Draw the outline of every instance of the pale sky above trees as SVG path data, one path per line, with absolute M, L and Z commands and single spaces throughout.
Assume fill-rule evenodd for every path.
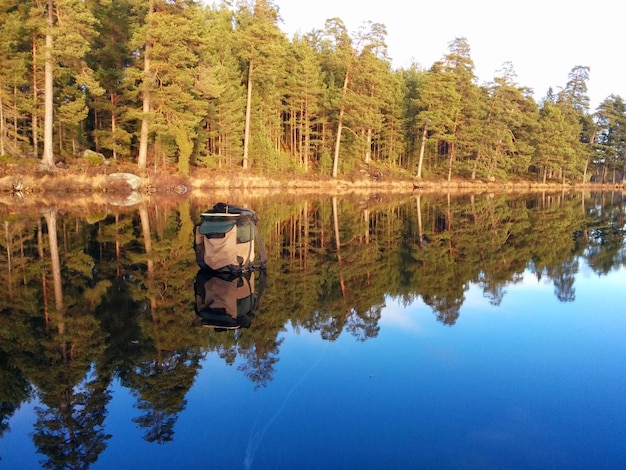
M 339 17 L 352 32 L 368 20 L 386 25 L 388 50 L 395 67 L 408 67 L 413 61 L 426 69 L 447 53 L 449 43 L 456 37 L 467 37 L 479 83 L 490 82 L 505 61 L 512 62 L 520 85 L 532 88 L 537 102 L 544 97 L 549 86 L 556 90 L 566 85 L 569 71 L 577 65 L 587 66 L 591 69 L 588 91 L 593 111 L 610 93 L 626 97 L 625 64 L 617 53 L 623 43 L 622 30 L 618 23 L 607 19 L 613 14 L 618 15 L 620 10 L 617 0 L 584 6 L 564 0 L 529 0 L 518 3 L 495 0 L 448 0 L 444 2 L 409 2 L 402 0 L 318 0 L 307 2 L 296 0 L 276 0 L 283 21 L 280 26 L 289 35 L 323 28 L 326 18 Z

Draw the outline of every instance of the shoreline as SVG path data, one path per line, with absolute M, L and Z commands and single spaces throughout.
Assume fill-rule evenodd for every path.
M 259 197 L 300 196 L 363 196 L 381 194 L 408 195 L 429 194 L 502 194 L 589 192 L 626 192 L 626 186 L 622 183 L 613 184 L 587 183 L 540 183 L 528 181 L 487 181 L 456 179 L 451 181 L 430 179 L 419 180 L 403 175 L 395 175 L 373 178 L 366 174 L 359 174 L 340 179 L 307 177 L 302 175 L 263 175 L 238 172 L 232 175 L 225 172 L 205 170 L 197 171 L 190 177 L 184 179 L 175 173 L 138 176 L 132 173 L 124 173 L 121 168 L 121 173 L 107 174 L 73 170 L 60 170 L 52 173 L 10 174 L 0 171 L 0 206 L 16 209 L 16 205 L 50 206 L 59 203 L 63 206 L 135 206 L 151 200 L 157 200 L 161 203 L 177 203 L 186 198 L 200 201 L 210 198 L 239 198 L 254 199 Z M 121 174 L 130 175 L 136 179 L 131 186 L 127 181 L 110 177 Z

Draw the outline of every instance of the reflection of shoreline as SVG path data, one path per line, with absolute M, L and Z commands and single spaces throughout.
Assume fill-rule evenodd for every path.
M 113 204 L 107 198 L 107 193 L 100 193 L 82 196 L 74 194 L 58 193 L 51 193 L 46 196 L 40 193 L 34 194 L 27 194 L 19 200 L 10 194 L 0 192 L 0 216 L 8 214 L 14 215 L 22 213 L 26 215 L 40 212 L 50 207 L 58 208 L 62 213 L 88 217 L 94 213 L 115 211 L 117 213 L 134 213 L 140 204 L 126 206 Z M 190 194 L 181 195 L 174 193 L 158 193 L 142 194 L 142 204 L 167 209 L 175 210 L 182 201 L 189 200 L 193 206 L 202 207 L 213 205 L 217 201 L 253 201 L 257 200 L 270 201 L 293 202 L 305 199 L 316 199 L 325 198 L 328 194 L 297 192 L 289 193 L 279 190 L 234 190 L 223 189 L 202 192 L 198 190 Z M 385 202 L 405 200 L 411 194 L 401 193 L 390 193 L 368 192 L 364 194 L 348 193 L 341 197 L 347 200 L 356 198 L 361 206 L 364 201 L 374 201 L 377 196 L 384 195 Z
M 115 204 L 111 199 L 111 194 L 104 193 L 86 194 L 75 194 L 59 192 L 26 194 L 18 199 L 9 192 L 0 192 L 0 215 L 30 214 L 54 207 L 65 213 L 88 216 L 93 213 L 106 212 L 113 209 L 117 212 L 135 212 L 139 204 L 127 205 Z M 299 190 L 287 191 L 280 189 L 243 189 L 194 190 L 190 194 L 182 195 L 172 192 L 141 193 L 141 203 L 150 206 L 154 205 L 164 209 L 175 209 L 182 200 L 190 200 L 193 205 L 206 206 L 217 200 L 234 201 L 273 200 L 290 201 L 331 197 L 335 193 L 327 192 Z M 400 201 L 414 194 L 421 194 L 425 192 L 396 192 L 372 191 L 355 192 L 347 190 L 343 193 L 336 193 L 345 199 L 356 198 L 362 206 L 364 200 L 383 199 L 387 202 L 394 200 Z M 537 191 L 522 191 L 482 192 L 468 189 L 448 193 L 454 196 L 496 194 L 520 195 L 527 194 L 542 194 Z M 425 193 L 434 197 L 447 195 L 445 191 L 433 191 Z M 562 194 L 555 191 L 547 192 L 543 194 Z M 120 193 L 119 198 L 124 199 L 125 195 Z M 622 191 L 609 191 L 618 194 Z

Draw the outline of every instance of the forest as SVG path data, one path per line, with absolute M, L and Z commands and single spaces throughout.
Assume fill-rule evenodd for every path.
M 321 29 L 289 38 L 280 29 L 280 12 L 271 0 L 229 0 L 211 6 L 197 0 L 0 0 L 0 164 L 22 171 L 51 171 L 62 165 L 131 165 L 139 174 L 173 167 L 184 178 L 198 168 L 338 178 L 363 165 L 391 169 L 416 178 L 462 178 L 492 181 L 519 179 L 562 182 L 621 182 L 626 168 L 626 105 L 622 97 L 611 94 L 592 110 L 587 92 L 590 68 L 574 64 L 562 88 L 547 90 L 539 103 L 533 98 L 534 91 L 517 82 L 513 63 L 504 63 L 490 83 L 478 84 L 467 38 L 451 38 L 448 51 L 427 69 L 417 65 L 393 70 L 387 53 L 385 25 L 368 21 L 356 31 L 349 31 L 340 18 L 329 18 Z

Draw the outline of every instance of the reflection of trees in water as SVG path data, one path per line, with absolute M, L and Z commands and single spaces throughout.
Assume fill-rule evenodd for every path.
M 272 338 L 264 344 L 255 342 L 250 345 L 243 345 L 239 348 L 239 352 L 242 362 L 238 367 L 249 380 L 255 384 L 255 388 L 266 387 L 273 378 L 275 371 L 275 366 L 278 362 L 279 348 L 285 338 L 277 339 Z
M 448 197 L 433 195 L 394 199 L 381 199 L 257 200 L 254 208 L 260 216 L 260 231 L 269 253 L 269 271 L 263 297 L 250 329 L 224 334 L 193 327 L 193 278 L 197 269 L 191 244 L 192 225 L 204 207 L 191 207 L 189 201 L 177 208 L 143 205 L 140 211 L 128 209 L 86 217 L 53 211 L 5 218 L 0 243 L 0 284 L 6 295 L 0 299 L 0 416 L 2 425 L 29 393 L 29 384 L 35 385 L 43 398 L 36 432 L 42 451 L 50 453 L 50 463 L 64 458 L 86 463 L 105 446 L 106 435 L 98 434 L 108 400 L 107 385 L 117 375 L 136 397 L 140 415 L 134 420 L 146 429 L 146 439 L 161 443 L 171 439 L 174 425 L 205 353 L 216 353 L 228 364 L 233 364 L 258 387 L 266 386 L 274 376 L 285 326 L 318 333 L 329 342 L 347 333 L 360 342 L 377 337 L 386 298 L 398 298 L 407 303 L 422 299 L 442 324 L 453 325 L 459 319 L 469 285 L 477 285 L 491 304 L 500 305 L 509 285 L 520 282 L 527 270 L 554 283 L 556 297 L 565 302 L 575 300 L 575 277 L 583 262 L 600 275 L 626 264 L 624 245 L 624 208 L 621 193 L 598 195 L 543 194 L 515 197 L 492 195 Z M 56 454 L 52 443 L 71 432 L 78 440 L 92 432 L 80 427 L 93 426 L 93 447 L 78 441 Z
M 346 330 L 360 342 L 366 341 L 369 338 L 376 338 L 380 330 L 378 323 L 380 319 L 384 305 L 374 305 L 365 312 L 361 314 L 354 310 L 350 314 L 346 323 Z
M 606 193 L 593 193 L 585 203 L 584 208 L 587 222 L 584 228 L 575 234 L 575 240 L 580 245 L 587 263 L 595 273 L 602 275 L 608 273 L 617 267 L 626 265 L 626 252 L 624 248 L 624 239 L 626 231 L 626 211 L 624 207 L 624 196 L 621 191 Z
M 41 400 L 46 406 L 36 408 L 37 420 L 34 426 L 33 440 L 39 452 L 48 458 L 43 464 L 43 468 L 55 469 L 60 468 L 69 468 L 84 469 L 95 463 L 99 456 L 106 449 L 106 441 L 112 437 L 104 432 L 104 421 L 107 413 L 105 408 L 110 400 L 110 393 L 106 389 L 106 385 L 96 380 L 58 390 L 54 395 L 48 394 Z
M 104 420 L 107 413 L 106 409 L 111 397 L 108 387 L 112 378 L 106 371 L 102 371 L 91 361 L 100 359 L 105 349 L 105 336 L 89 310 L 71 304 L 63 313 L 53 312 L 50 316 L 53 321 L 45 330 L 34 331 L 41 345 L 35 356 L 24 356 L 22 363 L 37 391 L 41 406 L 36 409 L 37 419 L 33 440 L 39 452 L 47 456 L 44 468 L 65 468 L 64 462 L 71 468 L 86 468 L 97 459 L 99 455 L 106 447 L 106 441 L 111 437 L 104 432 Z
M 555 296 L 562 302 L 571 302 L 575 301 L 575 287 L 574 289 L 575 276 L 578 271 L 578 261 L 575 259 L 571 259 L 559 265 L 555 266 L 555 269 L 550 274 L 550 276 L 553 280 Z
M 202 356 L 201 351 L 189 349 L 182 349 L 170 352 L 163 351 L 158 354 L 159 360 L 152 359 L 144 360 L 135 365 L 134 369 L 123 376 L 122 383 L 129 388 L 137 399 L 137 408 L 142 414 L 132 420 L 145 430 L 144 438 L 149 442 L 163 443 L 173 440 L 174 428 L 179 413 L 185 409 L 186 403 L 185 396 L 193 384 Z
M 436 316 L 437 320 L 448 326 L 453 326 L 456 322 L 460 314 L 460 309 L 463 299 L 464 298 L 458 299 L 454 298 L 431 296 L 425 296 L 423 299 L 425 304 L 431 306 Z
M 9 355 L 4 351 L 0 350 L 0 440 L 5 431 L 9 430 L 9 420 L 18 409 L 21 403 L 29 400 L 32 394 L 32 387 L 24 375 L 23 371 L 12 364 Z

